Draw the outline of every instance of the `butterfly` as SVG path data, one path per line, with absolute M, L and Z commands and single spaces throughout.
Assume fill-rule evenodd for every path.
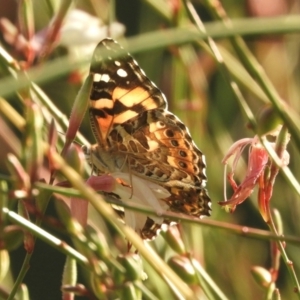
M 211 201 L 205 188 L 206 181 L 204 156 L 194 143 L 188 129 L 175 115 L 168 111 L 166 97 L 145 74 L 134 59 L 114 39 L 106 38 L 99 43 L 95 49 L 92 59 L 90 71 L 93 77 L 93 84 L 90 95 L 89 104 L 89 112 L 91 127 L 97 142 L 91 151 L 91 163 L 98 174 L 108 173 L 117 171 L 126 172 L 149 182 L 157 184 L 169 192 L 169 196 L 162 200 L 170 211 L 196 217 L 210 215 L 210 207 Z M 156 236 L 158 230 L 162 224 L 157 224 L 150 216 L 146 220 L 139 233 L 144 239 L 151 239 Z M 95 165 L 93 161 L 99 162 Z M 163 221 L 168 224 L 168 220 Z

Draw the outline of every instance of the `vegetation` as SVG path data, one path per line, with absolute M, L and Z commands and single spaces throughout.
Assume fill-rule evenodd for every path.
M 0 0 L 1 13 L 0 76 L 0 169 L 0 299 L 74 299 L 80 296 L 88 299 L 300 299 L 299 272 L 300 264 L 299 249 L 299 170 L 298 166 L 300 145 L 299 68 L 299 11 L 284 1 L 277 8 L 260 6 L 257 10 L 254 1 L 224 1 L 227 5 L 211 0 L 196 1 L 182 0 L 112 1 L 28 0 L 7 2 Z M 91 173 L 78 146 L 94 142 L 88 119 L 84 114 L 89 90 L 87 77 L 91 55 L 97 43 L 108 35 L 123 44 L 136 59 L 149 77 L 166 95 L 170 110 L 188 126 L 194 140 L 206 157 L 207 188 L 213 204 L 211 218 L 198 219 L 166 212 L 161 216 L 180 223 L 162 232 L 155 240 L 145 242 L 130 228 L 119 222 L 110 204 L 84 183 Z M 89 225 L 85 227 L 71 217 L 69 207 L 70 197 L 85 198 L 90 204 Z M 124 208 L 154 216 L 156 211 L 134 203 L 124 203 Z M 237 187 L 230 175 L 224 184 L 224 156 Z M 240 163 L 231 162 L 231 155 L 238 157 Z M 224 203 L 225 184 L 229 200 Z M 250 150 L 241 153 L 242 148 L 250 146 Z M 63 148 L 74 139 L 76 143 Z

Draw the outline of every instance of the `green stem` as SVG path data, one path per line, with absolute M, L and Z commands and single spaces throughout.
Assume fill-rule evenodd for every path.
M 279 171 L 278 161 L 276 164 L 272 159 L 270 170 L 270 176 L 265 184 L 265 200 L 264 198 L 266 208 L 266 212 L 268 216 L 268 221 L 267 223 L 272 233 L 273 233 L 279 236 L 283 234 L 277 230 L 271 211 L 270 205 L 273 187 L 275 182 L 275 179 Z M 300 300 L 300 288 L 299 284 L 292 261 L 290 261 L 286 253 L 284 243 L 283 241 L 276 241 L 277 246 L 279 250 L 284 262 L 287 267 L 295 287 L 295 292 Z M 287 144 L 289 141 L 289 136 L 287 128 L 283 125 L 277 137 L 275 148 L 276 156 L 277 154 L 278 159 L 282 161 L 284 154 L 286 150 Z M 273 267 L 277 273 L 278 272 L 279 266 L 279 261 L 274 256 L 273 263 Z M 281 226 L 278 227 L 281 228 Z
M 195 224 L 199 224 L 199 225 L 228 230 L 240 235 L 246 236 L 250 238 L 256 238 L 266 240 L 282 240 L 287 241 L 291 243 L 298 244 L 300 243 L 300 238 L 292 236 L 286 236 L 284 237 L 272 234 L 268 231 L 252 228 L 245 226 L 240 226 L 235 224 L 231 224 L 224 222 L 219 221 L 206 218 L 204 219 L 195 218 L 178 214 L 171 212 L 166 211 L 160 215 L 161 217 L 172 220 L 177 221 L 181 221 L 186 223 Z M 123 202 L 109 199 L 107 201 L 108 203 L 123 207 L 127 209 L 145 214 L 151 216 L 157 216 L 157 212 L 155 210 L 137 203 L 129 202 L 131 201 Z M 73 188 L 68 188 L 56 186 L 51 186 L 47 184 L 41 183 L 36 183 L 35 187 L 39 189 L 43 189 L 71 197 L 80 197 L 80 193 Z
M 242 62 L 251 75 L 255 78 L 258 83 L 269 99 L 278 114 L 286 124 L 288 127 L 299 150 L 300 148 L 300 127 L 299 116 L 283 101 L 272 83 L 266 74 L 263 69 L 240 36 L 232 36 L 229 40 L 239 56 Z M 205 2 L 215 17 L 222 21 L 224 25 L 228 28 L 232 28 L 232 23 L 221 6 L 215 6 L 215 1 L 210 0 L 206 0 Z
M 63 241 L 55 237 L 44 230 L 37 225 L 32 223 L 14 212 L 6 208 L 3 208 L 3 212 L 9 219 L 12 222 L 19 225 L 33 234 L 41 240 L 45 241 L 48 244 L 55 249 L 61 252 L 66 255 L 68 255 L 73 258 L 79 263 L 84 266 L 88 266 L 88 261 L 82 254 L 78 252 L 73 248 L 69 246 Z M 24 267 L 24 262 L 23 265 Z
M 228 299 L 218 286 L 206 272 L 199 263 L 195 260 L 189 255 L 190 262 L 196 271 L 197 276 L 198 278 L 199 284 L 203 290 L 208 299 L 228 300 Z
M 88 260 L 83 256 L 71 247 L 66 244 L 62 241 L 51 235 L 47 232 L 39 227 L 39 226 L 34 224 L 12 211 L 11 211 L 4 207 L 2 211 L 10 220 L 16 224 L 18 224 L 27 230 L 35 235 L 35 237 L 39 237 L 42 241 L 43 240 L 49 244 L 54 248 L 67 255 L 74 258 L 80 263 L 86 266 L 88 265 Z M 32 254 L 27 252 L 20 271 L 12 289 L 9 296 L 7 300 L 12 300 L 15 296 L 29 268 L 30 264 L 29 264 Z M 40 219 L 36 222 L 40 224 Z
M 213 56 L 218 64 L 218 67 L 223 76 L 224 80 L 228 83 L 236 99 L 247 118 L 252 127 L 254 131 L 256 127 L 256 121 L 238 85 L 235 81 L 230 71 L 226 65 L 223 58 L 217 45 L 212 38 L 208 33 L 206 28 L 197 13 L 193 5 L 189 0 L 185 0 L 184 3 L 187 10 L 192 21 L 195 25 L 201 34 L 205 36 L 205 40 L 207 44 L 210 49 Z
M 60 5 L 57 12 L 56 12 L 54 16 L 51 24 L 48 28 L 42 50 L 39 58 L 40 62 L 45 60 L 49 55 L 53 49 L 55 43 L 58 39 L 58 36 L 63 22 L 66 16 L 68 11 L 71 6 L 73 1 L 71 0 L 65 0 L 60 2 Z
M 26 274 L 29 269 L 30 265 L 29 264 L 32 254 L 33 253 L 27 253 L 24 260 L 20 271 L 12 289 L 7 300 L 13 300 Z
M 289 259 L 285 250 L 285 247 L 282 241 L 276 241 L 277 245 L 282 257 L 284 262 L 288 269 L 290 275 L 293 281 L 295 288 L 294 290 L 298 297 L 299 300 L 300 298 L 300 287 L 295 270 L 293 264 L 293 262 Z M 269 216 L 269 220 L 268 225 L 271 231 L 272 232 L 277 235 L 279 235 L 278 234 L 271 212 L 269 203 L 271 202 L 269 201 L 267 201 L 267 211 Z

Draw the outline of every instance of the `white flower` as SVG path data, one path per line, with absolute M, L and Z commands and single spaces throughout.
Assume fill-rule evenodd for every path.
M 108 31 L 112 38 L 117 38 L 123 35 L 125 31 L 125 28 L 123 24 L 117 22 L 113 22 L 109 27 L 105 25 L 100 19 L 93 16 L 81 10 L 73 9 L 68 14 L 65 19 L 64 23 L 61 28 L 60 33 L 60 44 L 67 47 L 72 51 L 78 51 L 80 55 L 87 54 L 91 55 L 97 43 L 101 40 L 107 37 Z

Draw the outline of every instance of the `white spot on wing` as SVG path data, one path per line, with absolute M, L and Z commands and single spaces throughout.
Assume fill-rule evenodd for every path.
M 104 81 L 105 82 L 109 82 L 110 78 L 111 77 L 107 74 L 104 74 L 94 73 L 93 77 L 93 81 L 96 82 Z
M 121 77 L 127 77 L 128 75 L 128 73 L 123 69 L 121 68 L 117 70 L 117 75 Z
M 109 82 L 110 78 L 111 77 L 107 74 L 102 74 L 101 79 L 101 81 L 108 82 Z
M 101 79 L 101 74 L 97 73 L 96 72 L 93 76 L 93 81 L 95 82 L 99 82 Z
M 119 61 L 115 61 L 115 65 L 119 67 L 120 65 L 121 67 L 121 63 Z

